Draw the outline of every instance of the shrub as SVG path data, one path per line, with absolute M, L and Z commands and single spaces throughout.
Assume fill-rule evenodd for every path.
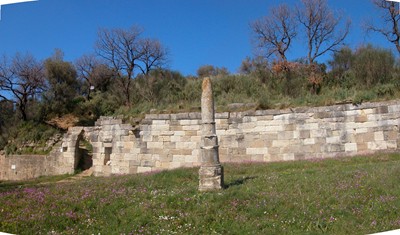
M 394 64 L 395 60 L 392 52 L 386 49 L 379 48 L 368 45 L 369 46 L 359 48 L 355 54 L 354 64 L 352 65 L 352 69 L 354 72 L 358 82 L 358 85 L 363 86 L 370 88 L 377 84 L 382 83 L 388 83 L 392 78 L 392 74 L 394 70 Z

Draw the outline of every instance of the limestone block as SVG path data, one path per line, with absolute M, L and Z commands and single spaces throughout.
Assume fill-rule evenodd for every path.
M 200 120 L 201 118 L 201 113 L 199 112 L 190 112 L 192 113 L 188 113 L 189 117 L 189 119 L 196 119 Z
M 274 116 L 272 115 L 257 115 L 258 114 L 260 110 L 258 110 L 256 111 L 257 121 L 257 122 L 262 121 L 270 121 L 274 119 Z
M 364 114 L 362 114 L 360 115 L 355 117 L 355 121 L 356 123 L 359 122 L 363 123 L 368 121 L 368 116 Z
M 174 169 L 182 167 L 183 163 L 181 162 L 170 162 L 169 165 L 169 169 Z
M 385 140 L 396 140 L 398 139 L 398 135 L 399 135 L 397 130 L 393 130 L 389 131 L 385 131 L 384 133 L 384 136 Z
M 314 145 L 316 143 L 315 138 L 306 138 L 308 139 L 304 139 L 303 142 L 304 145 Z
M 198 125 L 202 122 L 198 119 L 194 119 L 196 120 L 180 120 L 179 123 L 180 125 L 185 126 Z
M 225 135 L 229 136 L 230 135 L 236 135 L 240 132 L 239 131 L 238 129 L 228 129 L 227 131 L 226 129 Z
M 191 136 L 190 138 L 190 142 L 200 143 L 201 141 L 201 136 Z
M 371 150 L 386 150 L 387 148 L 387 143 L 383 141 L 377 141 L 373 142 L 368 142 L 368 149 Z
M 333 136 L 331 137 L 327 137 L 326 139 L 326 143 L 331 144 L 339 144 L 341 143 L 341 139 L 340 136 Z
M 257 138 L 247 141 L 248 142 L 247 146 L 249 146 L 251 148 L 261 148 L 266 147 L 266 142 L 265 140 L 260 138 L 259 136 L 258 138 Z
M 152 120 L 152 125 L 163 125 L 167 124 L 167 120 Z
M 360 128 L 356 129 L 355 133 L 358 134 L 363 133 L 367 133 L 368 132 L 368 128 Z
M 291 114 L 284 114 L 276 115 L 274 116 L 274 120 L 289 120 L 293 118 L 293 114 L 289 113 Z
M 143 173 L 150 172 L 153 170 L 151 169 L 153 168 L 149 167 L 138 166 L 137 169 L 137 173 Z
M 169 154 L 171 154 L 170 159 L 171 162 L 172 160 L 172 155 L 191 155 L 194 150 L 197 150 L 195 149 L 171 149 L 170 151 L 169 149 Z
M 197 136 L 201 135 L 201 132 L 199 131 L 194 131 L 196 130 L 192 131 L 185 131 L 185 134 L 183 135 L 188 136 Z
M 327 132 L 326 129 L 320 129 L 316 130 L 311 130 L 310 133 L 310 138 L 319 138 L 326 137 Z
M 155 167 L 155 161 L 142 160 L 140 164 L 141 167 L 151 167 L 149 168 Z
M 247 129 L 250 132 L 255 128 L 257 123 L 255 122 L 244 122 L 246 123 L 242 123 L 238 125 L 239 128 L 244 130 L 244 133 Z
M 285 153 L 287 154 L 283 154 L 283 160 L 286 161 L 291 161 L 295 160 L 295 154 L 293 153 Z
M 176 149 L 194 149 L 198 147 L 198 143 L 194 142 L 177 142 L 176 145 Z
M 353 110 L 349 110 L 345 111 L 345 116 L 356 116 L 361 114 L 362 112 L 362 110 L 356 109 L 351 109 Z
M 185 137 L 181 136 L 171 136 L 170 139 L 171 142 L 182 142 Z
M 268 148 L 246 148 L 246 154 L 251 155 L 257 155 L 257 154 L 261 155 L 268 154 Z
M 288 140 L 273 140 L 272 143 L 272 147 L 281 148 L 286 146 L 290 143 L 289 142 Z
M 382 105 L 375 108 L 376 109 L 376 113 L 379 114 L 385 114 L 389 112 L 389 110 L 388 106 Z
M 263 162 L 271 162 L 272 160 L 271 159 L 271 155 L 269 154 L 264 154 L 263 158 Z
M 218 129 L 216 131 L 217 136 L 221 136 L 226 135 L 227 131 L 226 130 L 222 130 Z
M 253 162 L 263 162 L 264 160 L 264 155 L 251 155 L 250 157 L 250 161 Z
M 273 121 L 271 120 L 259 120 L 260 117 L 257 118 L 259 119 L 255 122 L 257 127 L 262 127 L 262 126 L 264 127 L 272 125 L 270 123 Z
M 319 128 L 319 127 L 318 123 L 307 123 L 305 124 L 300 126 L 299 129 L 302 130 L 318 130 Z
M 243 123 L 252 123 L 257 121 L 258 120 L 256 116 L 246 116 L 244 117 L 243 118 Z
M 174 135 L 174 131 L 161 131 L 160 134 L 160 136 L 173 136 Z
M 181 125 L 171 125 L 170 127 L 170 131 L 177 132 L 178 131 L 182 131 L 183 129 Z
M 147 143 L 147 148 L 152 149 L 163 149 L 164 147 L 164 142 L 147 142 L 146 145 Z
M 400 111 L 400 105 L 396 104 L 394 105 L 389 105 L 388 108 L 389 113 L 399 113 Z
M 186 161 L 185 160 L 186 156 L 184 155 L 173 155 L 173 160 L 171 161 L 176 162 L 182 163 Z
M 346 143 L 345 146 L 345 152 L 356 152 L 357 150 L 357 143 Z
M 359 152 L 363 152 L 368 150 L 368 146 L 367 142 L 357 142 L 357 151 Z
M 296 125 L 294 124 L 288 124 L 284 126 L 284 130 L 287 131 L 295 131 L 296 129 Z
M 372 128 L 378 126 L 378 122 L 372 121 L 367 121 L 369 122 L 361 123 L 359 124 L 361 125 L 354 127 L 357 128 Z
M 129 173 L 127 174 L 137 174 L 138 173 L 137 170 L 138 167 L 136 166 L 132 166 L 130 167 L 129 168 Z
M 191 155 L 196 157 L 200 156 L 200 149 L 199 148 L 195 148 L 197 149 L 193 149 L 191 152 Z M 186 154 L 184 155 L 188 155 L 190 154 Z
M 374 135 L 374 139 L 376 142 L 383 141 L 385 140 L 384 136 L 383 131 L 378 131 L 380 132 L 375 132 Z
M 200 159 L 199 155 L 186 155 L 184 161 L 187 163 L 200 163 Z
M 174 136 L 185 136 L 185 131 L 174 131 Z
M 168 124 L 161 124 L 159 125 L 152 125 L 151 128 L 152 131 L 169 131 L 170 125 Z
M 198 125 L 190 125 L 188 126 L 182 126 L 182 130 L 187 131 L 195 131 L 200 130 L 200 127 L 202 126 Z
M 152 154 L 139 154 L 138 157 L 138 159 L 143 160 L 152 160 Z
M 397 141 L 395 140 L 389 140 L 391 141 L 386 141 L 387 147 L 387 149 L 396 149 L 398 148 Z
M 171 136 L 159 136 L 158 141 L 163 142 L 170 142 L 171 140 Z
M 279 125 L 281 126 L 272 126 L 262 127 L 258 127 L 254 128 L 254 132 L 273 132 L 271 133 L 278 132 L 286 130 L 285 129 L 283 125 Z
M 283 126 L 288 125 L 294 123 L 290 120 L 286 120 L 276 119 L 278 120 L 273 120 L 268 122 L 267 126 Z
M 360 139 L 362 140 L 360 141 L 367 142 L 371 142 L 375 141 L 375 133 L 370 131 L 369 131 L 365 133 L 358 134 L 356 139 L 357 141 L 358 137 L 361 137 Z
M 215 121 L 217 126 L 226 125 L 228 125 L 228 119 L 216 119 Z
M 174 120 L 180 120 L 189 119 L 189 113 L 179 113 L 177 114 L 171 114 L 171 119 Z
M 294 131 L 281 131 L 283 132 L 278 132 L 278 140 L 290 140 L 294 138 Z

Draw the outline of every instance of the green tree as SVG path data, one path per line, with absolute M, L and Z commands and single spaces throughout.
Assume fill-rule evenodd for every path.
M 63 60 L 63 53 L 58 50 L 52 57 L 47 59 L 45 62 L 47 85 L 47 89 L 43 96 L 44 104 L 45 111 L 48 116 L 60 116 L 69 113 L 73 111 L 75 107 L 74 99 L 77 97 L 79 90 L 80 84 L 77 78 L 77 73 L 72 63 Z
M 339 51 L 335 51 L 333 55 L 333 57 L 328 63 L 331 69 L 330 73 L 329 71 L 328 82 L 329 84 L 333 84 L 342 85 L 346 87 L 351 86 L 355 83 L 354 79 L 352 79 L 348 76 L 351 72 L 352 73 L 351 69 L 354 63 L 354 59 L 355 57 L 351 48 L 347 47 L 342 47 Z M 354 81 L 349 81 L 349 79 L 353 80 Z
M 1 100 L 3 101 L 0 101 L 0 150 L 4 148 L 7 144 L 10 130 L 10 128 L 14 127 L 17 121 L 19 120 L 15 120 L 15 113 L 14 106 L 13 102 L 5 100 Z M 9 125 L 9 123 L 13 123 L 13 125 Z

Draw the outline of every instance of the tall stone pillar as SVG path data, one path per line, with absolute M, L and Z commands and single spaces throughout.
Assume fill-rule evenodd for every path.
M 199 172 L 199 191 L 209 191 L 218 190 L 223 188 L 223 169 L 219 161 L 218 145 L 218 141 L 216 133 L 215 120 L 214 102 L 213 97 L 212 86 L 210 78 L 204 78 L 202 85 L 201 112 L 202 119 L 201 140 L 200 148 L 201 166 Z

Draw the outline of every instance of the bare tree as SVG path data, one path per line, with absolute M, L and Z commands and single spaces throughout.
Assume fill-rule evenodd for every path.
M 372 3 L 379 9 L 381 13 L 381 17 L 384 23 L 382 26 L 376 26 L 372 23 L 367 23 L 366 26 L 367 30 L 370 31 L 377 32 L 381 34 L 391 43 L 395 45 L 398 52 L 400 53 L 400 32 L 399 25 L 400 13 L 397 9 L 395 2 L 389 2 L 385 0 L 372 0 Z
M 11 101 L 16 104 L 22 120 L 28 120 L 27 114 L 29 102 L 33 100 L 37 94 L 43 91 L 45 80 L 44 69 L 43 64 L 37 61 L 33 56 L 28 54 L 23 56 L 19 54 L 17 54 L 10 62 L 7 57 L 4 56 L 0 64 L 0 91 L 5 91 L 0 96 L 1 99 Z M 6 96 L 6 93 L 10 94 L 10 97 Z
M 142 30 L 138 27 L 134 26 L 127 30 L 121 29 L 101 29 L 99 32 L 96 47 L 98 55 L 108 61 L 113 68 L 117 71 L 121 87 L 122 85 L 126 105 L 130 105 L 131 99 L 130 92 L 132 81 L 136 73 L 148 74 L 150 70 L 163 65 L 166 60 L 167 56 L 166 50 L 164 48 L 157 40 L 151 39 L 141 39 Z
M 85 55 L 76 60 L 75 65 L 78 74 L 78 78 L 81 80 L 84 85 L 84 90 L 83 92 L 86 96 L 89 101 L 92 88 L 93 89 L 104 92 L 104 91 L 108 90 L 108 86 L 109 86 L 112 79 L 115 75 L 114 71 L 105 64 L 103 63 L 97 58 L 93 55 Z
M 348 34 L 351 22 L 348 18 L 342 30 L 339 29 L 342 18 L 341 14 L 336 14 L 331 10 L 329 8 L 326 0 L 302 0 L 303 6 L 304 7 L 298 8 L 297 17 L 301 25 L 305 27 L 305 32 L 307 37 L 308 53 L 307 57 L 310 64 L 314 63 L 316 58 L 330 51 L 336 51 L 336 49 L 342 45 L 345 39 Z
M 262 18 L 250 24 L 255 36 L 257 47 L 261 51 L 261 55 L 265 56 L 268 58 L 272 56 L 277 56 L 280 60 L 285 61 L 287 60 L 286 53 L 290 46 L 293 39 L 297 35 L 296 28 L 297 23 L 294 19 L 293 15 L 290 8 L 285 4 L 280 5 L 271 9 L 269 15 Z
M 155 68 L 160 68 L 164 67 L 167 61 L 167 57 L 168 53 L 167 51 L 158 40 L 145 38 L 139 42 L 141 57 L 139 60 L 142 63 L 138 63 L 137 65 L 140 70 L 144 75 L 148 75 L 151 70 Z

